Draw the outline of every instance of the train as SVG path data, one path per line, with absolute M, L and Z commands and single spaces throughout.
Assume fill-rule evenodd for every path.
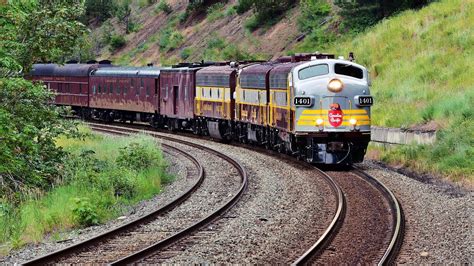
M 36 82 L 41 82 L 55 94 L 54 105 L 69 106 L 77 115 L 87 119 L 97 119 L 105 121 L 145 122 L 156 128 L 166 128 L 171 131 L 188 131 L 224 142 L 238 142 L 261 146 L 294 156 L 313 164 L 350 164 L 362 162 L 370 140 L 371 108 L 374 100 L 370 93 L 370 80 L 367 68 L 352 61 L 353 54 L 347 59 L 324 53 L 307 53 L 281 57 L 272 61 L 214 62 L 182 63 L 169 67 L 158 67 L 151 65 L 143 67 L 126 67 L 112 65 L 110 61 L 80 63 L 72 62 L 62 65 L 48 63 L 33 65 L 29 78 Z

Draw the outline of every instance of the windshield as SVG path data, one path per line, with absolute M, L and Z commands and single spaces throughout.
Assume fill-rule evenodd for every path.
M 319 65 L 315 65 L 311 66 L 301 69 L 298 73 L 299 79 L 302 80 L 318 76 L 325 75 L 329 73 L 329 68 L 327 64 L 323 64 Z
M 355 78 L 362 79 L 363 77 L 363 70 L 359 68 L 352 65 L 346 64 L 348 65 L 342 64 L 335 64 L 335 73 L 337 74 L 354 77 Z

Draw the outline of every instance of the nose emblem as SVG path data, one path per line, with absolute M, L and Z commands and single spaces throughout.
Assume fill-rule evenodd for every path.
M 328 113 L 328 120 L 331 126 L 332 125 L 334 127 L 338 127 L 342 124 L 343 118 L 343 113 L 341 109 L 339 104 L 335 103 L 330 105 L 330 109 Z

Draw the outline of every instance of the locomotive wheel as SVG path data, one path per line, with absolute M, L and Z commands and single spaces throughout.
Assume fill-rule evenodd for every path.
M 268 139 L 265 144 L 265 148 L 268 150 L 270 150 L 272 146 L 272 144 L 271 144 L 269 139 Z

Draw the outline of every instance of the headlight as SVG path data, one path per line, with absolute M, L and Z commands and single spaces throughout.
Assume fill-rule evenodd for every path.
M 322 120 L 324 119 L 319 118 L 316 120 L 316 124 L 319 126 L 322 125 L 324 121 Z
M 353 118 L 352 117 L 349 121 L 351 125 L 356 125 L 357 124 L 357 120 Z
M 334 78 L 336 79 L 332 79 L 328 84 L 328 90 L 336 93 L 342 91 L 344 85 L 341 80 Z

